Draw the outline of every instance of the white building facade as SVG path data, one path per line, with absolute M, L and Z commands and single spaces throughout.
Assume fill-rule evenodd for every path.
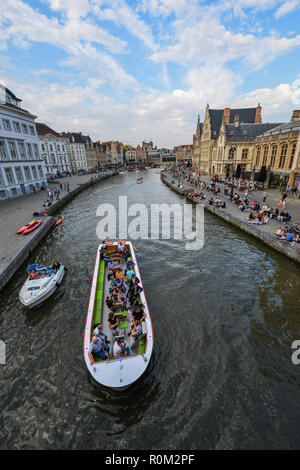
M 68 152 L 70 157 L 70 161 L 72 169 L 72 171 L 76 173 L 81 170 L 88 171 L 88 166 L 85 147 L 85 143 L 82 138 L 82 133 L 62 133 L 61 136 L 68 139 Z
M 54 175 L 67 173 L 71 172 L 71 165 L 68 150 L 68 140 L 60 136 L 57 132 L 50 128 L 46 125 L 41 123 L 36 123 L 37 134 L 38 133 L 40 153 L 45 165 L 45 170 L 47 175 Z
M 39 151 L 39 143 L 36 130 L 35 122 L 36 116 L 21 108 L 20 105 L 21 100 L 14 95 L 10 90 L 0 84 L 0 199 L 8 199 L 20 195 L 36 191 L 43 187 L 47 187 L 47 181 L 44 169 L 43 161 Z

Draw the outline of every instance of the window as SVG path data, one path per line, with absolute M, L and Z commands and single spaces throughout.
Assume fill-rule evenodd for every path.
M 62 145 L 62 146 L 62 150 L 64 153 L 65 149 L 64 145 Z
M 23 181 L 23 175 L 20 167 L 15 167 L 16 177 L 17 175 L 17 181 L 20 183 L 24 182 Z
M 16 147 L 14 142 L 8 142 L 9 147 L 10 151 L 10 152 L 12 159 L 17 159 Z
M 25 160 L 26 159 L 25 148 L 24 143 L 20 142 L 19 141 L 18 145 L 21 159 Z
M 26 124 L 22 124 L 22 127 L 23 133 L 28 134 L 28 128 Z
M 54 164 L 56 163 L 55 156 L 53 152 L 51 155 L 51 163 Z
M 34 126 L 30 125 L 29 128 L 30 133 L 31 135 L 35 135 Z
M 37 167 L 33 166 L 30 168 L 32 169 L 33 179 L 35 180 L 39 179 L 37 177 L 37 173 L 36 168 Z
M 42 171 L 42 166 L 38 166 L 38 171 L 40 179 L 43 179 L 44 178 L 43 169 Z
M 242 151 L 242 159 L 247 159 L 248 157 L 248 148 L 244 148 Z
M 51 143 L 49 146 L 50 151 L 53 151 L 53 147 Z
M 32 150 L 31 148 L 31 144 L 29 143 L 26 144 L 28 156 L 31 161 L 33 158 Z
M 281 148 L 281 153 L 280 157 L 279 168 L 282 169 L 284 168 L 286 158 L 287 150 L 287 144 L 283 144 Z
M 60 152 L 60 145 L 57 145 L 57 151 Z
M 45 145 L 43 144 L 41 144 L 41 148 L 44 153 L 45 150 Z
M 274 167 L 277 151 L 277 147 L 278 149 L 277 145 L 273 145 L 272 147 L 271 160 L 270 165 L 272 169 Z
M 5 174 L 9 185 L 10 184 L 15 184 L 14 178 L 13 176 L 12 169 L 10 168 L 5 168 Z
M 1 190 L 0 193 L 0 199 L 6 199 L 6 191 L 5 190 Z
M 0 187 L 3 187 L 4 185 L 4 179 L 3 178 L 1 168 L 0 171 Z
M 268 152 L 269 148 L 270 147 L 266 146 L 264 148 L 263 160 L 262 165 L 266 165 L 267 161 Z
M 7 157 L 6 151 L 5 144 L 3 141 L 2 141 L 0 141 L 0 159 L 5 160 L 9 159 Z
M 2 120 L 3 122 L 3 127 L 6 131 L 7 130 L 11 131 L 11 125 L 9 120 L 4 119 Z
M 11 191 L 14 197 L 15 196 L 17 195 L 17 189 L 15 188 L 11 188 Z
M 18 122 L 13 122 L 13 124 L 15 132 L 21 132 L 21 130 L 20 123 Z
M 259 164 L 261 151 L 261 147 L 259 145 L 257 148 L 256 158 L 256 162 L 255 166 L 258 166 Z
M 34 155 L 35 159 L 39 160 L 37 159 L 39 159 L 39 155 L 38 148 L 37 144 L 33 144 Z
M 24 167 L 24 170 L 26 181 L 31 181 L 32 179 L 30 171 L 30 169 L 27 165 L 27 167 Z
M 292 144 L 292 146 L 290 158 L 289 167 L 287 168 L 291 169 L 293 164 L 296 148 L 296 142 Z

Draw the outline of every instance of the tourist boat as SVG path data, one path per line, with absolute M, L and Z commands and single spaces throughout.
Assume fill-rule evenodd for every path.
M 30 233 L 40 226 L 42 222 L 42 219 L 37 219 L 33 224 L 24 230 L 23 230 L 22 234 L 24 235 L 28 235 L 26 234 Z
M 119 171 L 119 174 L 123 174 L 127 173 L 127 170 L 122 170 L 124 171 Z
M 32 221 L 26 224 L 17 231 L 16 234 L 20 234 L 24 232 L 23 231 L 32 226 L 36 221 L 36 219 L 33 219 Z
M 114 315 L 119 316 L 119 326 L 120 336 L 124 337 L 127 346 L 129 346 L 131 354 L 117 358 L 113 357 L 114 338 L 109 327 L 108 320 L 108 315 L 111 310 L 106 306 L 106 297 L 109 292 L 109 282 L 107 278 L 108 269 L 105 264 L 105 260 L 101 259 L 106 252 L 104 247 L 100 244 L 96 257 L 87 314 L 83 345 L 83 353 L 86 365 L 92 377 L 97 383 L 114 390 L 124 390 L 137 381 L 143 374 L 146 370 L 149 364 L 153 348 L 154 341 L 152 323 L 144 290 L 140 293 L 139 297 L 140 303 L 144 304 L 144 311 L 146 314 L 146 318 L 142 325 L 142 334 L 137 340 L 128 335 L 130 329 L 132 308 L 123 304 L 117 304 L 113 307 Z M 95 363 L 91 365 L 88 354 L 93 335 L 94 325 L 101 323 L 103 324 L 103 331 L 111 342 L 109 354 L 109 358 L 105 360 L 95 358 Z M 126 263 L 118 257 L 116 252 L 119 242 L 107 242 L 107 252 L 110 260 L 115 260 L 122 269 Z M 142 287 L 143 286 L 133 246 L 130 242 L 124 242 L 130 253 L 130 258 L 135 262 L 134 269 Z
M 62 281 L 64 274 L 65 267 L 61 265 L 57 272 L 50 273 L 48 269 L 49 274 L 43 278 L 41 278 L 34 280 L 27 279 L 19 293 L 19 298 L 22 304 L 26 307 L 31 308 L 35 307 L 39 305 L 49 298 L 58 288 Z M 38 270 L 41 275 L 41 266 Z
M 64 218 L 64 216 L 60 216 L 60 218 L 59 216 L 54 226 L 57 226 L 63 222 Z
M 139 178 L 135 181 L 139 184 L 140 184 L 144 182 L 144 179 L 143 178 Z

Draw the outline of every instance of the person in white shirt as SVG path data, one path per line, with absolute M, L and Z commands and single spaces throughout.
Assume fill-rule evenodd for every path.
M 117 338 L 116 342 L 114 344 L 113 351 L 114 357 L 117 357 L 121 355 L 130 355 L 130 350 L 129 346 L 126 346 L 126 344 L 123 338 Z

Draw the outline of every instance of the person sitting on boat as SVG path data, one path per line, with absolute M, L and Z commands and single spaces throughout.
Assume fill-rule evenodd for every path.
M 127 354 L 125 355 L 130 355 L 130 350 L 129 346 L 126 346 L 126 344 L 123 338 L 117 338 L 116 342 L 114 343 L 113 352 L 115 358 L 119 357 L 121 354 L 121 356 Z
M 43 269 L 41 279 L 42 279 L 49 276 L 48 272 L 47 274 L 47 269 L 45 269 L 47 268 Z
M 130 294 L 129 299 L 129 300 L 131 304 L 136 303 L 137 300 L 139 296 L 140 292 L 144 291 L 142 290 L 144 289 L 140 286 L 139 285 L 138 281 L 136 280 Z
M 125 261 L 126 261 L 129 256 L 130 256 L 130 252 L 128 246 L 125 246 L 123 257 Z
M 112 269 L 114 269 L 116 267 L 116 263 L 113 261 L 109 261 L 108 264 L 108 266 L 107 266 L 109 270 Z
M 132 259 L 127 261 L 126 262 L 125 269 L 124 273 L 125 271 L 125 275 L 126 273 L 129 269 L 135 265 L 135 263 Z
M 125 251 L 125 246 L 123 242 L 121 240 L 117 248 L 119 252 L 123 253 L 121 254 L 123 255 Z
M 142 334 L 142 327 L 140 323 L 132 322 L 132 328 L 128 335 L 130 335 L 136 339 Z
M 118 326 L 119 324 L 119 320 L 117 316 L 115 316 L 113 312 L 110 312 L 108 318 L 108 320 L 109 326 L 112 332 L 113 336 L 117 336 L 120 334 Z
M 108 295 L 106 298 L 106 304 L 109 309 L 111 309 L 113 305 L 113 301 L 112 296 Z
M 130 283 L 130 282 L 132 278 L 135 273 L 133 269 L 133 267 L 129 267 L 131 268 L 126 272 L 126 282 L 129 283 Z
M 116 304 L 123 304 L 124 300 L 124 296 L 122 296 L 122 293 L 119 288 L 115 287 L 112 294 L 113 303 L 114 307 Z
M 92 341 L 89 348 L 88 355 L 92 366 L 95 362 L 95 359 L 93 358 L 98 357 L 104 359 L 108 359 L 104 351 L 109 351 L 110 348 L 104 344 L 103 340 L 101 338 L 97 336 L 93 336 Z
M 103 331 L 103 327 L 102 323 L 98 323 L 100 324 L 95 324 L 94 327 L 95 328 L 93 333 L 94 335 L 99 337 L 107 344 L 111 343 L 110 342 L 107 338 L 107 336 Z
M 29 277 L 31 273 L 33 268 L 31 262 L 29 265 L 28 263 L 27 272 L 28 277 Z
M 107 276 L 107 279 L 109 282 L 115 280 L 115 274 L 113 270 L 111 269 L 110 269 Z
M 34 269 L 33 268 L 29 277 L 30 280 L 35 280 L 39 279 L 39 275 L 38 272 Z
M 57 261 L 55 261 L 51 267 L 48 269 L 52 269 L 55 274 L 60 268 L 61 264 Z
M 146 319 L 146 314 L 144 311 L 144 306 L 141 302 L 141 304 L 136 305 L 132 313 L 132 317 L 135 323 L 140 323 Z

